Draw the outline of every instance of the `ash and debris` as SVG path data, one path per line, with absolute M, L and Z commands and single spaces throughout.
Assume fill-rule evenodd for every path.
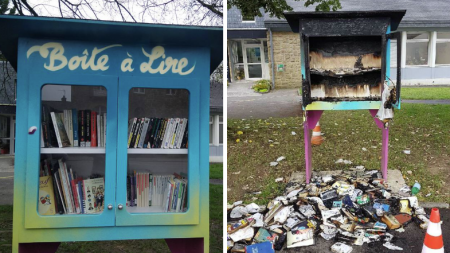
M 288 183 L 283 196 L 279 196 L 271 201 L 266 206 L 252 203 L 246 205 L 239 201 L 228 206 L 227 238 L 228 252 L 252 252 L 258 249 L 262 252 L 273 252 L 288 248 L 315 246 L 317 236 L 334 241 L 330 249 L 331 252 L 350 253 L 353 249 L 366 243 L 370 246 L 379 247 L 383 246 L 391 250 L 404 250 L 395 245 L 396 237 L 390 233 L 394 230 L 401 233 L 410 226 L 419 226 L 422 230 L 427 228 L 429 217 L 420 205 L 416 196 L 412 196 L 410 187 L 405 185 L 395 192 L 389 187 L 378 170 L 367 170 L 362 166 L 358 166 L 346 171 L 339 171 L 329 174 L 313 173 L 310 184 L 293 180 Z M 269 242 L 273 247 L 266 247 Z

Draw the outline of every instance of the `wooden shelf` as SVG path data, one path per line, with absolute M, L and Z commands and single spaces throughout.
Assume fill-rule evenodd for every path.
M 128 150 L 128 154 L 188 154 L 188 149 L 155 149 L 137 148 L 129 148 Z
M 66 147 L 64 148 L 41 148 L 41 154 L 105 154 L 105 147 Z M 128 154 L 188 154 L 188 149 L 153 149 L 135 148 L 137 149 L 131 148 L 133 149 L 128 149 Z
M 67 147 L 63 148 L 41 148 L 41 154 L 105 154 L 105 148 L 103 147 Z

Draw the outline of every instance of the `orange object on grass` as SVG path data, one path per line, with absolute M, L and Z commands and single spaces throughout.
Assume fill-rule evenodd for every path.
M 321 135 L 321 131 L 320 124 L 318 121 L 314 129 L 313 130 L 311 141 L 311 144 L 314 145 L 321 145 L 323 141 L 323 137 Z

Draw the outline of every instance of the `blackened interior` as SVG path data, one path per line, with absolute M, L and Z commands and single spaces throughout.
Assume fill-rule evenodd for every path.
M 335 101 L 354 100 L 358 101 L 365 100 L 380 100 L 381 94 L 381 55 L 382 49 L 381 36 L 356 36 L 352 37 L 309 37 L 309 50 L 311 90 L 311 99 L 317 101 Z

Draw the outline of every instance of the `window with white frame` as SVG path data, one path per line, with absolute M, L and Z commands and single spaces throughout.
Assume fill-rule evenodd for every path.
M 436 45 L 436 65 L 439 65 L 450 64 L 450 32 L 437 32 Z
M 219 118 L 219 144 L 223 144 L 223 118 L 221 115 Z
M 428 32 L 407 32 L 406 51 L 406 65 L 409 66 L 428 65 L 428 51 L 429 37 L 430 37 Z
M 209 118 L 209 144 L 213 144 L 213 135 L 214 137 L 213 133 L 214 129 L 213 121 L 213 117 L 211 115 Z
M 390 44 L 390 67 L 397 67 L 397 39 L 391 39 Z

